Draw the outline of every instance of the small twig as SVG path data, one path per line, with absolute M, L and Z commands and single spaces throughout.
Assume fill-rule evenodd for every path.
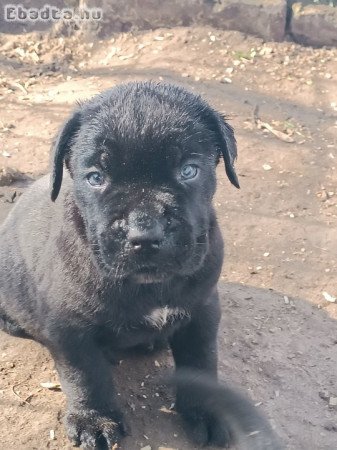
M 259 120 L 260 122 L 259 113 L 259 105 L 257 104 L 254 109 L 253 112 L 253 122 L 254 122 L 257 127 L 258 125 Z
M 29 377 L 22 381 L 12 386 L 12 391 L 15 396 L 19 398 L 20 401 L 27 404 L 31 406 L 29 402 L 28 401 L 29 398 L 35 394 L 32 394 L 25 399 L 24 399 L 16 392 L 16 388 L 31 379 L 31 376 L 29 376 Z
M 287 134 L 281 131 L 277 130 L 268 123 L 261 120 L 259 116 L 259 105 L 256 105 L 253 111 L 253 121 L 255 125 L 256 125 L 258 129 L 266 129 L 279 139 L 285 142 L 290 143 L 291 143 L 295 142 L 293 138 Z
M 38 389 L 32 393 L 27 396 L 23 401 L 26 403 L 27 403 L 31 406 L 32 406 L 29 402 L 32 398 L 33 397 L 38 394 L 38 393 L 42 391 L 42 388 L 40 388 Z

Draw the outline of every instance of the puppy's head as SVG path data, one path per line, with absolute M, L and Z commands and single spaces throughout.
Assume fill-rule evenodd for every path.
M 236 157 L 236 145 L 233 131 L 223 118 L 200 98 L 180 87 L 170 85 L 147 82 L 121 85 L 95 97 L 77 109 L 61 130 L 55 145 L 51 199 L 56 200 L 61 187 L 64 161 L 72 177 L 76 204 L 85 227 L 85 232 L 97 264 L 110 278 L 127 278 L 138 283 L 152 283 L 167 280 L 176 275 L 188 275 L 194 273 L 201 265 L 208 250 L 209 233 L 214 217 L 211 204 L 216 185 L 215 170 L 221 156 L 224 160 L 226 172 L 233 185 L 239 187 L 233 164 Z

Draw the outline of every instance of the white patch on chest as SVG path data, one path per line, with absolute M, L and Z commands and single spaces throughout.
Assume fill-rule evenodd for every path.
M 165 307 L 153 309 L 150 314 L 144 317 L 144 321 L 150 326 L 158 329 L 162 328 L 169 323 L 173 323 L 174 321 L 179 320 L 190 317 L 189 313 L 182 308 L 177 307 L 173 308 L 166 306 Z

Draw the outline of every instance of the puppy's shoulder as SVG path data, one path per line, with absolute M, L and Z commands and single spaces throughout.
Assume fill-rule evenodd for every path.
M 7 247 L 13 245 L 26 248 L 31 247 L 36 248 L 43 244 L 45 238 L 61 226 L 64 206 L 64 202 L 61 197 L 57 204 L 52 202 L 50 198 L 50 187 L 49 182 L 50 176 L 46 175 L 36 181 L 25 191 L 9 214 L 1 227 L 1 239 L 2 247 Z

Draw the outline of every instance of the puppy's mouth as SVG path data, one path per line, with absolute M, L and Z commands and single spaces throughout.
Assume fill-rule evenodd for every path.
M 145 284 L 160 283 L 168 280 L 172 277 L 168 273 L 164 273 L 159 271 L 157 266 L 145 266 L 140 268 L 131 274 L 130 274 L 129 278 L 134 282 L 138 284 Z
M 119 280 L 128 280 L 132 283 L 137 284 L 147 284 L 164 283 L 170 280 L 176 276 L 187 276 L 192 274 L 199 268 L 203 261 L 208 248 L 208 243 L 207 232 L 203 232 L 198 235 L 194 242 L 182 241 L 176 243 L 169 248 L 151 254 L 139 252 L 133 253 L 125 250 L 124 245 L 119 248 L 113 248 L 101 243 L 94 248 L 96 259 L 100 268 L 107 277 Z

